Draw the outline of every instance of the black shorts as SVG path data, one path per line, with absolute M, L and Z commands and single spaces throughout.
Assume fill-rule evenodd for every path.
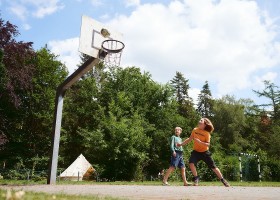
M 212 155 L 210 151 L 202 152 L 198 152 L 194 150 L 193 150 L 190 157 L 189 162 L 189 163 L 193 163 L 193 164 L 197 165 L 197 163 L 201 160 L 202 160 L 207 164 L 210 169 L 212 169 L 216 168 L 215 162 L 214 161 L 211 156 Z

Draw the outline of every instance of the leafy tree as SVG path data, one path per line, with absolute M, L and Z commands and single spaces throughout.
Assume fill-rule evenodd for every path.
M 272 111 L 271 114 L 274 119 L 279 119 L 280 117 L 280 92 L 279 87 L 275 85 L 275 84 L 268 81 L 264 81 L 265 88 L 263 91 L 259 91 L 253 90 L 259 97 L 265 97 L 269 99 L 270 103 L 265 104 L 261 105 L 258 106 L 271 107 L 272 107 Z
M 24 102 L 26 98 L 25 93 L 32 88 L 32 78 L 35 68 L 34 62 L 35 60 L 35 53 L 32 47 L 32 43 L 28 42 L 16 41 L 16 38 L 19 34 L 16 26 L 7 21 L 6 23 L 1 17 L 0 20 L 0 70 L 1 74 L 0 83 L 0 135 L 2 141 L 2 147 L 5 151 L 1 151 L 1 159 L 3 160 L 10 159 L 9 155 L 16 155 L 9 151 L 9 145 L 13 145 L 21 139 L 20 135 L 22 131 L 24 113 L 22 110 Z M 16 137 L 16 141 L 12 140 Z
M 20 106 L 16 108 L 15 117 L 16 119 L 11 124 L 14 128 L 7 130 L 7 136 L 9 140 L 3 152 L 2 150 L 2 159 L 9 159 L 10 162 L 7 163 L 7 167 L 11 166 L 23 159 L 25 160 L 24 165 L 34 169 L 38 167 L 41 169 L 46 169 L 48 160 L 50 144 L 51 139 L 50 138 L 53 119 L 55 92 L 58 86 L 67 75 L 67 72 L 64 65 L 59 61 L 57 61 L 57 56 L 54 55 L 48 50 L 44 48 L 36 52 L 36 59 L 33 64 L 35 67 L 31 79 L 32 87 L 19 94 L 23 97 Z
M 221 143 L 223 148 L 228 152 L 239 152 L 249 145 L 248 141 L 243 138 L 244 129 L 246 120 L 244 113 L 244 106 L 238 101 L 236 101 L 234 97 L 230 96 L 226 96 L 221 99 L 215 101 L 213 109 L 214 113 L 213 121 L 215 128 L 215 132 L 217 132 L 220 138 Z
M 3 73 L 4 78 L 1 80 L 4 80 L 1 93 L 1 99 L 8 101 L 11 106 L 19 107 L 24 97 L 20 93 L 32 87 L 31 78 L 35 69 L 34 66 L 35 53 L 32 47 L 32 42 L 19 42 L 15 39 L 19 34 L 16 26 L 7 21 L 7 22 L 0 18 L 0 48 L 4 53 L 3 59 L 3 63 L 5 67 Z M 4 105 L 3 101 L 0 105 Z
M 268 154 L 275 158 L 279 158 L 279 147 L 280 141 L 278 136 L 279 134 L 280 120 L 280 93 L 279 86 L 275 85 L 275 84 L 268 81 L 264 81 L 264 85 L 265 87 L 263 91 L 253 91 L 260 97 L 265 97 L 269 99 L 269 103 L 260 105 L 257 106 L 260 107 L 264 107 L 268 109 L 261 112 L 260 113 L 260 129 L 261 133 L 258 135 L 259 143 L 259 147 L 263 149 L 266 149 Z M 271 111 L 266 111 L 269 109 Z

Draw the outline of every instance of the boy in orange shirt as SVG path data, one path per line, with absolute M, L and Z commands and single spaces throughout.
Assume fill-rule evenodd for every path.
M 220 171 L 216 166 L 214 161 L 211 156 L 211 152 L 209 150 L 211 134 L 213 132 L 214 128 L 214 127 L 211 122 L 208 118 L 203 118 L 198 122 L 198 127 L 193 129 L 191 136 L 182 143 L 181 144 L 177 144 L 177 146 L 187 145 L 190 141 L 194 140 L 194 143 L 193 150 L 190 157 L 189 161 L 189 165 L 191 170 L 194 177 L 194 185 L 198 187 L 199 178 L 196 169 L 196 164 L 201 160 L 203 160 L 208 166 L 210 168 L 214 171 L 223 184 L 227 187 L 230 187 L 229 183 L 223 178 L 223 176 Z

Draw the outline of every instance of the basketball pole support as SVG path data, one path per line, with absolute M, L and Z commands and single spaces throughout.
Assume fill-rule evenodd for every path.
M 69 88 L 75 83 L 86 73 L 91 69 L 97 64 L 101 61 L 97 58 L 90 57 L 82 66 L 81 66 L 73 73 L 68 77 L 67 76 L 66 80 L 59 85 L 56 91 L 55 107 L 54 114 L 54 119 L 52 129 L 52 142 L 50 160 L 48 175 L 47 184 L 56 184 L 57 168 L 58 163 L 59 147 L 60 138 L 61 126 L 62 118 L 63 104 L 64 96 L 68 88 Z

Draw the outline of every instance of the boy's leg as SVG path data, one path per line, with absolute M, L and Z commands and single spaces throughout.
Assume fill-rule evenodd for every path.
M 182 167 L 181 170 L 182 179 L 184 183 L 184 186 L 188 186 L 188 181 L 187 183 L 186 176 L 185 167 Z
M 230 187 L 230 184 L 224 179 L 222 174 L 219 169 L 220 168 L 215 167 L 217 168 L 214 168 L 212 169 L 216 174 L 221 181 L 224 185 L 226 187 Z
M 200 159 L 201 161 L 200 154 L 198 152 L 194 151 L 192 151 L 189 161 L 189 166 L 194 177 L 193 179 L 194 183 L 194 186 L 198 186 L 199 178 L 197 173 L 196 166 L 195 166 L 199 161 Z
M 193 184 L 194 186 L 198 186 L 199 179 L 196 168 L 194 163 L 189 163 L 190 168 L 194 177 L 193 179 L 194 183 Z
M 173 166 L 169 167 L 169 168 L 166 173 L 163 179 L 163 183 L 166 184 L 168 184 L 167 181 L 171 173 L 174 171 L 175 167 L 171 167 Z
M 224 179 L 222 174 L 219 169 L 220 168 L 217 168 L 214 161 L 211 156 L 211 152 L 208 151 L 205 155 L 205 158 L 203 160 L 208 166 L 210 168 L 214 171 L 217 176 L 221 181 L 224 185 L 224 186 L 228 187 L 230 186 L 228 182 Z
M 194 177 L 197 177 L 197 171 L 194 163 L 189 163 L 190 168 L 192 173 Z
M 220 180 L 224 177 L 223 176 L 219 169 L 220 168 L 215 167 L 217 168 L 212 168 L 212 169 Z

